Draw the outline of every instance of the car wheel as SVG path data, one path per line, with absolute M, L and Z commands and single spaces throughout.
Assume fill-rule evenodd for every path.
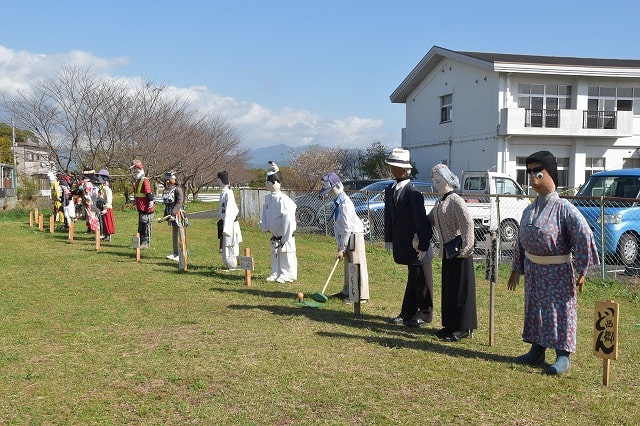
M 298 225 L 303 226 L 311 226 L 315 224 L 316 218 L 315 213 L 310 207 L 302 206 L 304 207 L 297 208 L 295 213 Z
M 620 239 L 618 245 L 618 255 L 620 260 L 622 264 L 627 265 L 632 265 L 637 261 L 639 252 L 639 246 L 638 239 L 634 235 L 630 234 L 624 234 Z
M 502 223 L 500 227 L 500 236 L 502 242 L 512 242 L 516 239 L 518 232 L 518 224 L 511 220 L 507 220 Z

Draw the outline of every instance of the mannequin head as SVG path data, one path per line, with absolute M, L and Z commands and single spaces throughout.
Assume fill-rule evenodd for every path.
M 280 191 L 281 187 L 281 185 L 279 181 L 271 182 L 273 181 L 267 180 L 266 183 L 266 188 L 272 193 L 276 193 Z
M 443 164 L 438 164 L 432 168 L 431 175 L 432 180 L 436 189 L 439 194 L 445 194 L 454 190 L 459 187 L 459 181 L 457 176 L 451 172 L 447 166 Z
M 410 160 L 410 155 L 409 151 L 404 149 L 398 148 L 394 148 L 387 159 L 385 159 L 385 163 L 389 166 L 390 171 L 392 175 L 395 179 L 405 179 L 410 177 L 409 174 L 412 168 Z
M 228 187 L 229 183 L 229 179 L 228 174 L 226 171 L 222 171 L 217 173 L 216 182 L 216 184 L 222 188 Z
M 168 171 L 170 172 L 165 173 L 164 179 L 166 187 L 167 186 L 177 186 L 177 178 L 174 172 L 172 171 Z
M 276 163 L 272 161 L 267 161 L 270 166 L 270 170 L 267 171 L 266 176 L 266 188 L 272 193 L 280 191 L 281 185 L 282 177 L 279 171 L 279 168 Z
M 540 195 L 546 195 L 556 190 L 556 186 L 550 173 L 539 163 L 533 162 L 535 163 L 527 163 L 527 174 L 529 174 L 530 183 L 532 188 Z
M 539 195 L 545 195 L 555 191 L 557 186 L 558 179 L 557 164 L 556 158 L 548 151 L 539 151 L 527 157 L 526 161 L 527 173 L 529 176 L 531 186 Z
M 133 160 L 131 167 L 130 165 L 130 170 L 134 179 L 142 179 L 145 175 L 145 174 L 142 163 L 138 160 Z
M 345 190 L 343 186 L 340 179 L 336 173 L 330 172 L 325 175 L 320 179 L 322 187 L 319 192 L 319 196 L 323 196 L 329 193 L 331 193 L 333 197 L 336 197 Z

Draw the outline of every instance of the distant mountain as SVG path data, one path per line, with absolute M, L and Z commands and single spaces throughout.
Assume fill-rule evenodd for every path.
M 255 150 L 250 151 L 249 156 L 248 167 L 253 168 L 259 168 L 266 169 L 268 166 L 267 162 L 271 160 L 275 162 L 278 166 L 283 166 L 288 165 L 289 156 L 293 153 L 297 153 L 303 151 L 308 148 L 307 146 L 293 147 L 284 144 L 280 144 L 267 147 L 254 149 Z

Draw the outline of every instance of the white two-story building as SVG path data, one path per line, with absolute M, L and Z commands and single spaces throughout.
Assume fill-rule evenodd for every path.
M 507 173 L 526 186 L 525 158 L 537 150 L 550 150 L 558 159 L 560 188 L 573 188 L 582 184 L 592 173 L 606 169 L 640 167 L 640 60 L 579 58 L 454 51 L 434 46 L 390 96 L 391 102 L 406 104 L 406 126 L 402 131 L 402 146 L 409 150 L 419 172 L 418 179 L 428 179 L 432 165 L 444 162 L 457 174 L 470 170 L 492 170 Z

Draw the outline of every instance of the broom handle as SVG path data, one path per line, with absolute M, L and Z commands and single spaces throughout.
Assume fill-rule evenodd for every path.
M 333 275 L 340 260 L 339 258 L 336 258 L 336 260 L 324 286 L 322 290 L 321 294 L 324 294 L 327 287 Z

